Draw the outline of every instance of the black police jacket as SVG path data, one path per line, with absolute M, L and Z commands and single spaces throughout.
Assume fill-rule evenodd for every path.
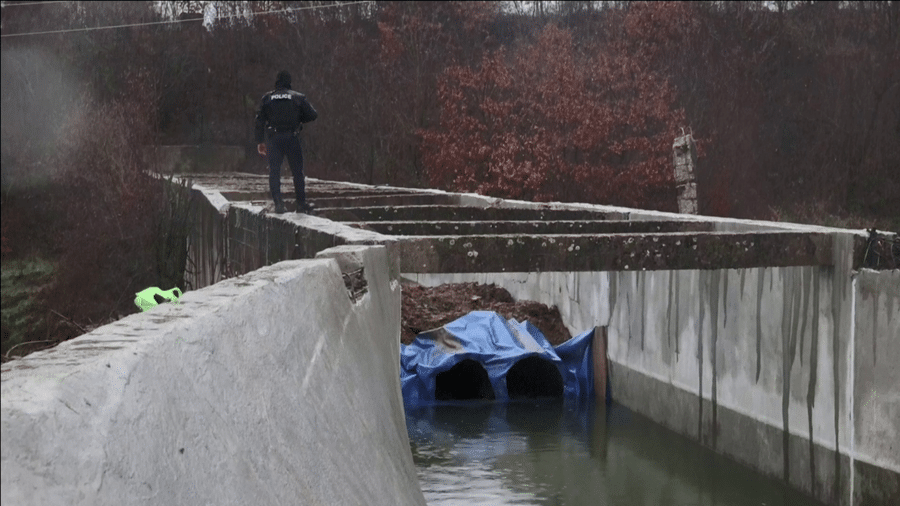
M 266 129 L 272 129 L 278 131 L 294 131 L 302 129 L 302 123 L 314 121 L 317 117 L 317 113 L 303 94 L 289 89 L 276 89 L 265 94 L 262 98 L 256 116 L 255 133 L 256 143 L 263 143 Z

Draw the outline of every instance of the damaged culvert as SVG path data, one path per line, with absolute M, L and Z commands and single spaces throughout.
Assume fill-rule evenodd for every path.
M 495 400 L 495 395 L 488 374 L 484 367 L 476 361 L 471 359 L 464 359 L 446 371 L 437 374 L 435 381 L 435 400 L 468 400 L 472 399 Z
M 534 355 L 520 360 L 510 368 L 506 376 L 507 391 L 510 399 L 562 398 L 564 391 L 564 381 L 556 365 L 550 361 Z
M 584 354 L 588 352 L 592 336 L 591 331 L 572 339 L 568 333 L 554 332 L 553 342 L 546 338 L 541 327 L 564 329 L 556 307 L 532 312 L 537 303 L 528 301 L 514 302 L 506 291 L 492 285 L 464 284 L 448 284 L 430 288 L 407 284 L 403 284 L 403 332 L 408 334 L 401 342 L 401 386 L 405 403 L 412 406 L 435 401 L 561 399 L 570 393 L 577 398 L 592 396 L 589 371 L 585 369 Z M 493 311 L 472 308 L 488 300 L 492 306 L 499 305 L 493 300 L 501 298 L 506 301 L 503 310 L 530 308 L 521 313 L 521 320 Z M 556 348 L 566 343 L 562 356 L 557 355 Z

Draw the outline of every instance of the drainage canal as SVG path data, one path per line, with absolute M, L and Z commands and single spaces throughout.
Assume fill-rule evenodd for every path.
M 819 504 L 783 486 L 780 481 L 764 477 L 615 404 L 607 407 L 601 403 L 573 407 L 564 401 L 521 399 L 507 402 L 461 401 L 421 407 L 407 407 L 406 419 L 412 453 L 421 487 L 429 506 L 481 504 L 498 505 L 555 505 L 566 506 L 595 505 L 798 506 L 811 506 Z
M 430 506 L 471 504 L 510 505 L 629 505 L 641 504 L 714 506 L 804 506 L 817 504 L 774 479 L 766 478 L 617 405 L 593 401 L 593 395 L 567 395 L 569 386 L 580 393 L 589 392 L 594 378 L 586 357 L 592 356 L 593 330 L 571 338 L 562 353 L 550 352 L 542 337 L 518 322 L 505 320 L 495 313 L 475 311 L 438 329 L 421 334 L 412 344 L 401 349 L 401 382 L 411 449 L 423 493 Z M 547 353 L 534 353 L 537 346 Z

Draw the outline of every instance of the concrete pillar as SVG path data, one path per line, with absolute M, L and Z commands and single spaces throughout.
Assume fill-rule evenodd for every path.
M 607 327 L 603 326 L 595 328 L 592 344 L 593 366 L 594 374 L 593 376 L 596 400 L 606 402 L 607 368 Z
M 696 186 L 694 172 L 696 165 L 696 147 L 692 135 L 688 135 L 676 138 L 673 144 L 675 178 L 678 195 L 678 205 L 679 213 L 686 214 L 698 214 Z

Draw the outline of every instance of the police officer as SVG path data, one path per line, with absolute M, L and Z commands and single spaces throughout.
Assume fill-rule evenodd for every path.
M 298 134 L 303 124 L 317 119 L 317 112 L 309 103 L 304 95 L 291 89 L 291 75 L 286 71 L 282 71 L 277 74 L 275 88 L 262 97 L 256 116 L 255 135 L 259 153 L 264 156 L 268 155 L 270 189 L 275 205 L 275 213 L 285 213 L 285 206 L 281 195 L 280 178 L 282 161 L 286 156 L 292 173 L 296 197 L 297 212 L 311 213 L 312 208 L 306 201 L 302 151 Z

